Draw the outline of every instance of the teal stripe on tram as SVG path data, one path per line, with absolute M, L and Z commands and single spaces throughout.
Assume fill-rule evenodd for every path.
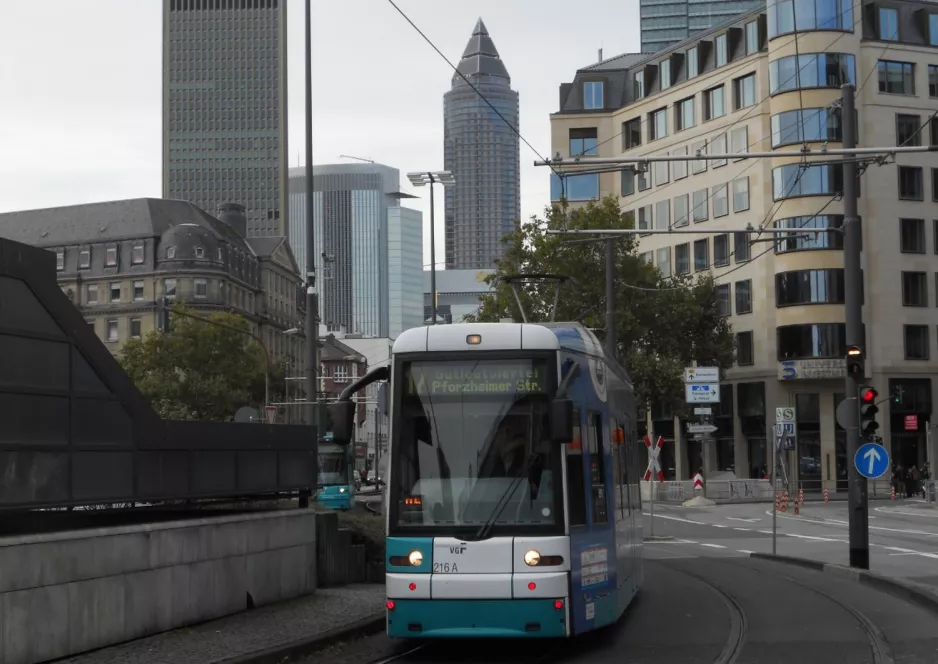
M 557 638 L 566 636 L 565 610 L 555 608 L 553 599 L 532 600 L 394 600 L 394 610 L 388 610 L 388 636 L 392 638 Z

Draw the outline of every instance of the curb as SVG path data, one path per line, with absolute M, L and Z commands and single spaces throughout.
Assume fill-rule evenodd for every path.
M 666 535 L 649 535 L 643 537 L 643 541 L 672 541 L 676 538 L 674 536 Z
M 762 553 L 751 553 L 750 558 L 769 560 L 784 564 L 788 564 L 816 570 L 872 587 L 918 606 L 938 615 L 938 595 L 925 586 L 916 583 L 883 576 L 866 570 L 859 569 L 797 557 L 785 556 Z
M 342 641 L 371 636 L 382 631 L 386 625 L 386 616 L 382 613 L 371 617 L 303 639 L 297 640 L 259 651 L 219 660 L 213 664 L 277 664 L 316 652 Z

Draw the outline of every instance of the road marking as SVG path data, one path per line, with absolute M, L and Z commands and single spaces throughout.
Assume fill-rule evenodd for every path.
M 709 543 L 701 543 L 700 546 L 705 547 L 721 549 L 725 549 L 726 547 L 722 545 L 715 544 Z
M 822 524 L 848 527 L 848 522 L 828 519 L 806 519 L 799 517 L 795 517 L 778 514 L 777 517 L 781 519 L 786 519 L 799 521 L 806 524 Z M 938 537 L 938 533 L 918 530 L 903 529 L 899 529 L 875 526 L 868 526 L 868 530 L 873 530 L 899 533 L 915 535 L 922 535 L 932 537 Z M 766 514 L 771 515 L 771 511 L 766 511 Z
M 675 540 L 662 540 L 654 541 L 656 540 L 648 541 L 644 542 L 644 545 L 657 545 L 686 544 L 697 544 L 697 542 L 695 541 L 677 539 Z
M 737 550 L 738 552 L 746 554 L 752 554 L 755 552 L 748 550 Z
M 740 531 L 749 532 L 752 530 L 748 528 L 738 527 L 734 527 L 735 532 L 736 531 Z
M 656 514 L 654 518 L 658 518 L 670 520 L 698 525 L 709 525 L 703 522 L 671 516 Z M 650 514 L 643 512 L 643 515 L 650 516 Z
M 908 555 L 917 555 L 925 557 L 938 559 L 938 554 L 932 553 L 922 552 L 910 549 L 904 547 L 884 546 L 884 549 L 896 552 L 899 554 Z
M 753 523 L 761 521 L 761 518 L 748 518 L 728 517 L 724 517 L 729 520 L 746 522 Z
M 768 534 L 770 535 L 774 534 L 772 530 L 758 530 L 757 532 L 764 534 Z
M 712 527 L 721 528 L 726 528 L 729 526 L 717 524 L 710 524 L 714 526 Z
M 845 541 L 843 540 L 823 537 L 813 536 L 791 533 L 785 533 L 786 536 L 795 538 L 818 541 L 833 542 L 839 542 L 843 543 Z
M 927 512 L 915 512 L 903 511 L 898 509 L 878 507 L 874 510 L 883 513 L 925 517 L 938 518 L 938 509 L 931 513 Z

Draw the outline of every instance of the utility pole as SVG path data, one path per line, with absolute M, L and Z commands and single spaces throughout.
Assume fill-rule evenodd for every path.
M 304 0 L 305 10 L 305 98 L 306 196 L 306 364 L 306 379 L 307 423 L 314 427 L 314 436 L 311 435 L 313 475 L 312 481 L 317 489 L 319 475 L 318 442 L 322 434 L 319 417 L 318 376 L 319 361 L 318 354 L 318 309 L 319 305 L 316 281 L 315 262 L 313 148 L 311 41 L 311 0 Z M 300 501 L 302 507 L 304 502 L 302 494 Z
M 617 344 L 616 335 L 615 289 L 614 287 L 616 266 L 615 261 L 615 238 L 610 237 L 605 239 L 606 277 L 606 325 L 605 346 L 606 354 L 611 361 L 616 361 L 616 348 Z
M 857 164 L 854 156 L 846 153 L 843 158 L 844 256 L 846 343 L 848 347 L 855 346 L 863 349 L 863 357 L 867 355 L 863 340 L 862 315 L 861 229 L 858 214 L 857 181 Z M 869 570 L 869 542 L 867 480 L 858 471 L 853 462 L 860 445 L 858 387 L 858 377 L 847 371 L 845 385 L 847 409 L 846 450 L 848 482 L 849 562 L 851 567 Z M 843 85 L 842 90 L 842 108 L 843 148 L 855 149 L 857 140 L 857 132 L 855 104 L 855 89 L 853 85 Z
M 434 174 L 428 172 L 430 195 L 430 254 L 431 272 L 430 276 L 431 282 L 430 286 L 431 290 L 431 325 L 437 325 L 437 310 L 436 277 L 435 242 L 435 212 L 434 189 Z M 377 468 L 375 477 L 377 478 Z

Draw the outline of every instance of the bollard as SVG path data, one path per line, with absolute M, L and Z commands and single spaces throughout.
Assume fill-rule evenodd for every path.
M 823 493 L 824 502 L 829 504 L 829 492 L 827 488 L 824 488 Z

